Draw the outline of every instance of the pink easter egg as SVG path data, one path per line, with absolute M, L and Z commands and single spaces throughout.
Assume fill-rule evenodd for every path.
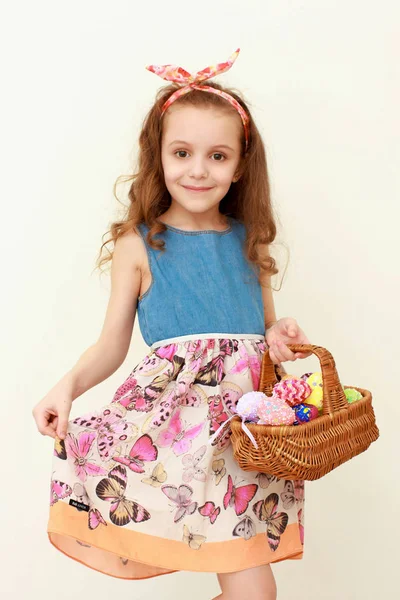
M 284 400 L 288 405 L 292 407 L 301 403 L 311 394 L 311 388 L 307 382 L 301 379 L 291 378 L 293 379 L 288 379 L 282 380 L 274 385 L 273 392 L 273 396 Z
M 261 400 L 258 410 L 259 423 L 270 425 L 292 425 L 296 418 L 294 411 L 283 401 L 278 398 L 270 397 L 266 400 Z

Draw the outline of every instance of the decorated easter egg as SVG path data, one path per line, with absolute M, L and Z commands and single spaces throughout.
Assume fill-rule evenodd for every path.
M 351 404 L 363 398 L 362 394 L 357 390 L 353 388 L 346 388 L 344 390 L 348 403 Z
M 294 411 L 283 401 L 278 398 L 270 397 L 265 400 L 261 400 L 258 410 L 259 423 L 270 425 L 292 425 L 296 417 Z
M 273 392 L 273 396 L 285 401 L 288 405 L 292 407 L 304 401 L 311 393 L 311 389 L 306 381 L 299 379 L 287 379 L 281 381 L 274 385 Z
M 311 421 L 319 416 L 319 412 L 317 407 L 313 405 L 309 405 L 304 403 L 298 405 L 294 407 L 294 411 L 296 416 L 296 420 L 302 423 Z
M 257 410 L 258 412 L 258 407 L 261 401 L 268 398 L 263 392 L 255 391 L 251 391 L 244 394 L 238 401 L 236 407 L 236 413 L 240 416 L 245 420 L 252 421 L 257 421 L 258 417 Z
M 311 389 L 311 393 L 307 399 L 307 404 L 313 405 L 317 407 L 321 412 L 323 401 L 323 393 L 322 372 L 315 372 L 310 375 L 306 380 Z

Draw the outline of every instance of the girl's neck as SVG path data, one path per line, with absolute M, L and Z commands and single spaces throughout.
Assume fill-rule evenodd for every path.
M 214 217 L 201 218 L 194 219 L 189 216 L 174 214 L 170 211 L 167 211 L 158 217 L 158 220 L 170 226 L 189 231 L 196 231 L 209 230 L 222 231 L 226 230 L 230 225 L 229 220 L 226 216 L 218 212 Z

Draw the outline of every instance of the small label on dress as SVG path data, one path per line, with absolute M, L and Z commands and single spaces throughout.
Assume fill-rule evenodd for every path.
M 87 505 L 81 502 L 79 502 L 73 499 L 69 499 L 69 504 L 75 507 L 79 510 L 83 510 L 87 512 L 89 512 L 90 507 Z

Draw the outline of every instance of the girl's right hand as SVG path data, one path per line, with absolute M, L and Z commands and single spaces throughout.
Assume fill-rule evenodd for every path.
M 62 439 L 66 437 L 69 416 L 73 400 L 71 393 L 65 389 L 61 389 L 56 386 L 33 408 L 32 413 L 39 431 L 42 435 L 46 435 L 54 438 L 58 437 Z

